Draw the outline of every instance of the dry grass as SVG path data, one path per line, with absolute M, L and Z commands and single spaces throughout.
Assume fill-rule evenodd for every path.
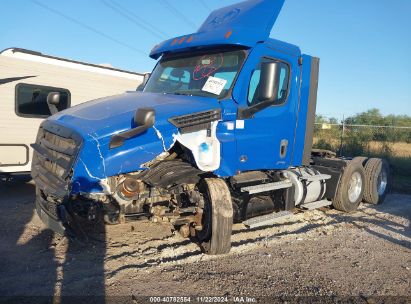
M 407 193 L 411 193 L 411 143 L 401 142 L 368 141 L 362 141 L 357 138 L 345 138 L 342 153 L 346 156 L 356 156 L 381 157 L 387 159 L 391 166 L 394 180 L 392 185 L 392 189 L 394 192 Z M 320 133 L 314 138 L 313 143 L 315 147 L 324 148 L 338 152 L 341 143 L 339 137 L 332 137 L 332 134 Z
M 395 143 L 389 143 L 389 146 L 392 152 L 392 156 L 399 157 L 411 157 L 411 143 L 401 142 L 397 142 Z M 369 147 L 371 152 L 377 152 L 382 150 L 383 148 L 383 142 L 382 142 L 373 141 L 369 142 Z
M 393 143 L 389 143 L 389 147 L 391 151 L 393 157 L 411 157 L 411 143 L 401 142 L 397 142 Z M 368 142 L 368 148 L 370 153 L 373 154 L 379 154 L 379 152 L 383 150 L 384 146 L 384 144 L 388 144 L 385 142 L 372 141 Z M 327 142 L 333 146 L 334 147 L 339 147 L 340 145 L 340 139 L 327 139 Z M 319 142 L 320 138 L 314 138 L 313 141 L 313 145 L 315 145 Z

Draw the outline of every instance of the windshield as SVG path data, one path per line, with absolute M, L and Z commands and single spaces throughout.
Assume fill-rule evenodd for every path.
M 145 92 L 202 96 L 220 98 L 225 96 L 232 86 L 235 79 L 240 69 L 245 57 L 245 50 L 237 50 L 235 51 L 228 51 L 212 52 L 197 54 L 181 57 L 163 57 L 153 71 L 144 89 Z

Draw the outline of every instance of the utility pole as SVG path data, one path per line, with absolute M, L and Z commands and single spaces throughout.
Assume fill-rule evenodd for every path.
M 345 118 L 343 114 L 342 125 L 342 129 L 340 141 L 340 146 L 339 153 L 341 157 L 343 153 L 343 143 L 344 139 L 345 127 Z

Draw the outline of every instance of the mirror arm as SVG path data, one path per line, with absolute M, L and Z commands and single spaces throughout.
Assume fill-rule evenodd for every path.
M 239 108 L 238 111 L 238 119 L 246 119 L 253 118 L 254 114 L 272 105 L 274 103 L 270 100 L 266 100 L 264 101 L 259 103 L 253 106 L 252 106 L 245 108 Z
M 46 102 L 47 104 L 51 115 L 53 115 L 59 112 L 57 105 L 59 104 L 60 100 L 60 93 L 58 92 L 50 92 L 47 96 Z
M 48 102 L 47 103 L 48 107 L 51 115 L 53 115 L 59 112 L 57 107 L 55 105 Z
M 248 119 L 253 117 L 256 111 L 251 107 L 246 107 L 248 108 L 239 108 L 238 110 L 237 119 L 241 120 L 244 119 Z
M 123 145 L 125 140 L 132 138 L 144 132 L 150 128 L 150 126 L 148 125 L 142 125 L 144 126 L 139 126 L 130 130 L 125 131 L 121 133 L 114 135 L 111 137 L 109 145 L 109 149 L 113 149 L 119 147 Z
M 134 137 L 146 131 L 150 128 L 154 126 L 155 118 L 155 113 L 154 109 L 150 108 L 139 108 L 135 113 L 133 120 L 135 127 L 129 130 L 116 134 L 111 137 L 109 145 L 109 149 L 113 149 L 122 146 L 124 143 L 124 141 Z

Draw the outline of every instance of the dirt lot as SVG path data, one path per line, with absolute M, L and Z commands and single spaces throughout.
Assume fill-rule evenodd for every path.
M 105 301 L 140 303 L 142 296 L 191 296 L 191 302 L 199 300 L 206 303 L 217 299 L 207 298 L 197 299 L 196 296 L 221 296 L 220 300 L 267 303 L 297 299 L 319 301 L 353 298 L 360 302 L 376 303 L 382 295 L 385 301 L 411 302 L 411 196 L 395 194 L 388 196 L 386 202 L 380 206 L 363 205 L 355 214 L 345 214 L 329 209 L 299 212 L 281 224 L 248 231 L 240 225 L 235 226 L 232 238 L 233 246 L 230 254 L 217 257 L 204 256 L 195 244 L 173 232 L 169 225 L 144 221 L 115 226 L 100 227 L 88 243 L 82 245 L 56 235 L 45 229 L 33 209 L 34 185 L 2 184 L 0 191 L 0 301 L 14 301 L 13 296 L 56 296 L 54 300 L 61 300 L 60 295 L 94 295 L 105 296 L 87 302 Z M 38 301 L 50 301 L 50 298 L 40 297 Z M 177 299 L 158 299 L 170 302 Z M 111 296 L 124 296 L 117 299 Z M 34 298 L 21 298 L 29 301 Z

